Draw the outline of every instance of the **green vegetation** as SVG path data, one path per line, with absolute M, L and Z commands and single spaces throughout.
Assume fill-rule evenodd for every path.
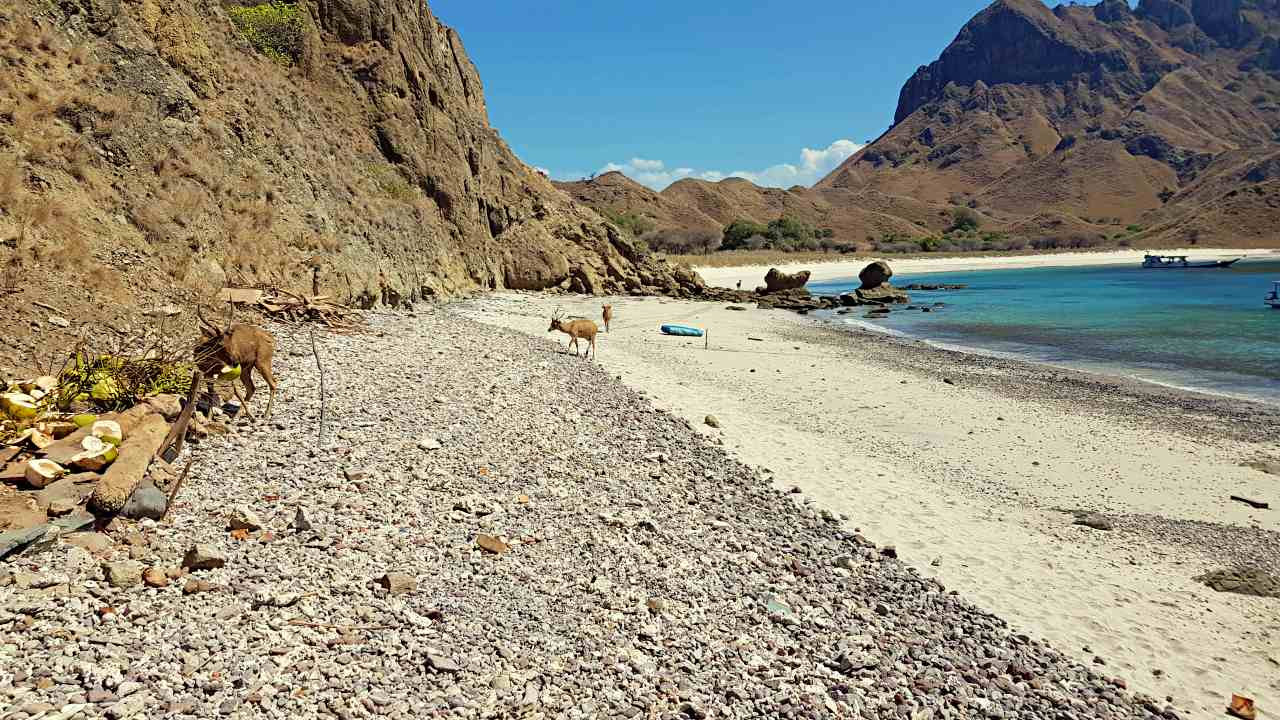
M 786 251 L 832 249 L 836 246 L 831 240 L 834 236 L 834 231 L 828 228 L 816 228 L 801 220 L 787 216 L 782 216 L 764 225 L 748 220 L 742 219 L 737 220 L 725 227 L 721 250 L 750 249 L 772 249 Z
M 232 21 L 253 47 L 274 61 L 283 65 L 291 65 L 301 60 L 303 49 L 303 24 L 301 12 L 296 4 L 273 0 L 272 2 L 249 6 L 232 7 L 228 11 Z
M 953 209 L 952 214 L 953 223 L 947 232 L 974 232 L 978 230 L 981 224 L 980 216 L 972 210 L 966 207 L 958 207 Z
M 1130 224 L 1125 228 L 1128 233 L 1138 233 L 1143 230 L 1142 226 L 1134 224 Z
M 614 213 L 607 210 L 603 212 L 607 219 L 632 236 L 638 238 L 652 232 L 656 229 L 656 223 L 648 217 L 633 213 Z
M 414 188 L 394 167 L 379 164 L 370 166 L 369 173 L 381 194 L 390 199 L 398 202 L 407 203 L 414 197 Z

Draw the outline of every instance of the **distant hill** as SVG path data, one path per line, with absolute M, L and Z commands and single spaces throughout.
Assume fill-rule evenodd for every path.
M 661 226 L 700 227 L 744 217 L 763 222 L 784 213 L 836 230 L 838 240 L 861 244 L 888 234 L 925 236 L 945 229 L 956 206 L 968 206 L 981 215 L 983 229 L 1024 237 L 1145 246 L 1190 244 L 1259 247 L 1280 246 L 1280 93 L 1280 0 L 1142 0 L 1135 10 L 1122 0 L 1106 0 L 1095 6 L 1061 5 L 1051 10 L 1038 0 L 999 0 L 973 18 L 935 62 L 920 68 L 902 87 L 893 127 L 810 189 L 766 189 L 736 178 L 716 183 L 685 179 L 656 194 L 632 182 L 626 193 L 606 194 L 591 186 L 623 184 L 606 176 L 589 183 L 560 183 L 560 188 L 593 207 L 650 215 Z

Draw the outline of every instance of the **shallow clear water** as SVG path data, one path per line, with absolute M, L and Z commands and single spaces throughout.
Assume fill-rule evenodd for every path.
M 1118 374 L 1171 385 L 1280 403 L 1280 311 L 1267 308 L 1261 300 L 1280 276 L 1280 261 L 1242 261 L 1230 269 L 1146 270 L 1135 265 L 1017 269 L 894 275 L 893 284 L 929 283 L 968 284 L 964 291 L 911 291 L 913 305 L 947 304 L 931 313 L 896 309 L 886 318 L 869 320 L 859 308 L 849 315 L 829 315 L 833 321 L 883 329 L 943 345 L 1026 358 L 1075 368 Z M 856 288 L 857 279 L 810 284 L 814 294 L 835 294 Z

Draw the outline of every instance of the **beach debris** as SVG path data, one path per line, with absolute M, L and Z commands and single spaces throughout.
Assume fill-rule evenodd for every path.
M 37 399 L 28 394 L 17 392 L 10 392 L 0 395 L 0 409 L 11 418 L 22 420 L 34 418 L 38 414 Z
M 718 429 L 721 428 L 720 420 L 714 415 L 707 415 L 704 419 L 705 424 L 710 427 Z
M 764 339 L 759 337 L 752 336 L 748 336 L 748 341 L 764 342 Z
M 957 384 L 953 379 L 944 377 L 942 381 L 944 383 L 949 385 L 954 386 Z
M 1248 498 L 1243 496 L 1231 495 L 1230 500 L 1246 504 L 1256 509 L 1269 509 L 1269 503 Z
M 725 309 L 732 311 L 745 311 L 748 309 L 742 306 L 736 305 L 730 305 Z
M 68 472 L 65 468 L 50 460 L 37 458 L 27 461 L 24 477 L 27 483 L 36 488 L 44 488 Z
M 78 470 L 90 472 L 100 472 L 117 459 L 118 453 L 115 445 L 109 444 L 94 436 L 86 436 L 81 442 L 82 452 L 71 458 L 71 465 Z
M 332 328 L 343 328 L 352 326 L 351 317 L 355 314 L 352 309 L 335 301 L 328 295 L 318 295 L 306 296 L 275 288 L 268 289 L 225 287 L 220 294 L 220 302 L 239 305 L 254 305 L 271 315 L 294 321 L 309 320 L 319 321 Z
M 1223 592 L 1257 597 L 1280 598 L 1280 578 L 1259 568 L 1224 568 L 1192 578 L 1218 592 Z
M 1256 720 L 1257 714 L 1253 699 L 1242 696 L 1237 694 L 1233 694 L 1227 710 L 1228 715 L 1246 720 Z

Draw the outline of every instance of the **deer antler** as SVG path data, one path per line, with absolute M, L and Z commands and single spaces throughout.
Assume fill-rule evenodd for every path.
M 218 326 L 208 320 L 203 316 L 201 307 L 197 305 L 196 310 L 196 314 L 199 321 L 202 326 L 213 335 L 221 335 L 222 331 Z

